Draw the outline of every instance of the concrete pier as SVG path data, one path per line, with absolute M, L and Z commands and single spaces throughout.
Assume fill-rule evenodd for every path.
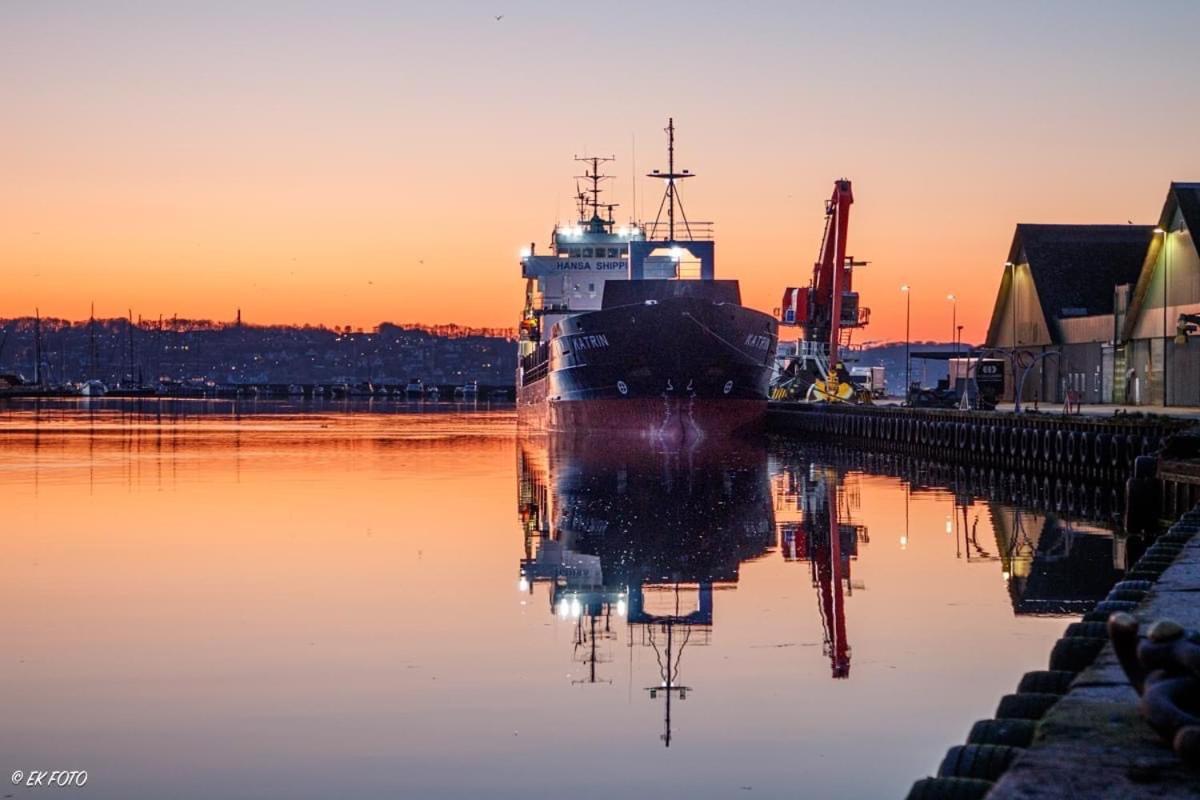
M 1168 617 L 1189 629 L 1200 630 L 1200 508 L 1196 508 L 1168 530 L 1097 608 L 1067 629 L 1049 657 L 1049 671 L 1026 674 L 1016 692 L 1001 699 L 994 720 L 980 721 L 968 735 L 968 743 L 950 749 L 935 778 L 918 780 L 909 792 L 909 800 L 945 798 L 1001 800 L 1057 800 L 1071 798 L 1139 800 L 1143 798 L 1200 798 L 1200 772 L 1183 765 L 1169 746 L 1141 717 L 1138 696 L 1125 675 L 1103 631 L 1103 622 L 1112 611 L 1129 611 L 1144 625 Z
M 988 795 L 989 800 L 1045 800 L 1074 797 L 1085 798 L 1200 798 L 1200 773 L 1184 767 L 1169 747 L 1144 721 L 1137 710 L 1138 697 L 1121 668 L 1110 645 L 1105 645 L 1096 660 L 1075 679 L 1066 695 L 1055 703 L 1040 723 L 1031 745 L 1014 760 Z M 1189 629 L 1200 629 L 1200 538 L 1193 537 L 1133 612 L 1142 624 L 1169 617 Z

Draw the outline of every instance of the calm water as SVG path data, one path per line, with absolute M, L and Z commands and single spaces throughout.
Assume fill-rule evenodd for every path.
M 11 789 L 13 795 L 105 798 L 552 797 L 901 797 L 1027 670 L 1041 668 L 1066 621 L 1031 613 L 1104 592 L 1114 577 L 1112 535 L 1099 526 L 1031 512 L 953 491 L 894 462 L 838 463 L 839 457 L 786 443 L 754 442 L 681 452 L 519 436 L 511 412 L 419 413 L 234 413 L 230 404 L 139 405 L 0 410 L 0 478 L 3 488 L 0 684 L 0 769 L 87 769 L 85 789 Z

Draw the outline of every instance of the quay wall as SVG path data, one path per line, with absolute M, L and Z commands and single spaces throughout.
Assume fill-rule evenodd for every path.
M 906 453 L 947 463 L 994 467 L 1025 474 L 1044 476 L 1073 476 L 1093 483 L 1122 482 L 1133 472 L 1136 457 L 1156 453 L 1170 435 L 1191 424 L 1175 418 L 1120 414 L 1109 418 L 1028 413 L 983 412 L 877 406 L 821 405 L 793 402 L 771 402 L 767 414 L 767 431 L 876 451 Z
M 1022 508 L 1050 513 L 1065 513 L 1073 518 L 1108 523 L 1123 516 L 1125 505 L 1125 488 L 1120 481 L 1090 480 L 1076 476 L 1059 476 L 1037 475 L 1011 467 L 948 462 L 944 459 L 900 452 L 840 447 L 823 440 L 811 446 L 823 462 L 906 480 L 915 487 L 928 486 L 950 488 L 958 494 L 1014 505 Z

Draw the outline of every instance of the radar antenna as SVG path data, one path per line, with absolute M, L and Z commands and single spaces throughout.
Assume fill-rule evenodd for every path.
M 575 160 L 590 165 L 590 169 L 586 168 L 583 176 L 576 176 L 577 198 L 581 222 L 586 222 L 590 233 L 609 233 L 614 223 L 612 211 L 618 204 L 601 204 L 599 198 L 602 190 L 600 186 L 602 181 L 609 180 L 612 176 L 601 174 L 600 167 L 602 163 L 616 161 L 615 156 L 601 157 L 583 157 L 575 156 Z M 580 191 L 578 180 L 590 181 L 591 186 Z M 608 209 L 608 219 L 601 216 L 600 211 L 602 207 Z M 586 211 L 590 206 L 591 212 L 590 218 L 585 218 Z

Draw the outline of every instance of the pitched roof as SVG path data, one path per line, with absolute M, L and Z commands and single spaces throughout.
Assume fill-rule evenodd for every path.
M 1010 262 L 1028 265 L 1052 341 L 1062 342 L 1058 319 L 1108 314 L 1113 313 L 1114 286 L 1136 281 L 1154 230 L 1149 225 L 1063 225 L 1022 223 L 1016 226 L 1008 258 Z M 995 341 L 1011 285 L 1011 276 L 1006 269 L 997 297 L 988 333 L 988 342 Z
M 1194 182 L 1172 182 L 1169 196 L 1160 225 L 1165 225 L 1173 214 L 1174 209 L 1168 209 L 1172 195 L 1182 214 L 1188 230 L 1194 232 L 1200 232 L 1200 183 Z
M 1195 235 L 1200 231 L 1200 183 L 1192 182 L 1171 182 L 1157 226 L 1165 231 L 1173 220 L 1177 211 L 1181 214 L 1187 229 Z M 1126 318 L 1122 338 L 1127 340 L 1131 337 L 1138 320 L 1162 245 L 1162 238 L 1155 235 L 1145 253 L 1141 269 Z

